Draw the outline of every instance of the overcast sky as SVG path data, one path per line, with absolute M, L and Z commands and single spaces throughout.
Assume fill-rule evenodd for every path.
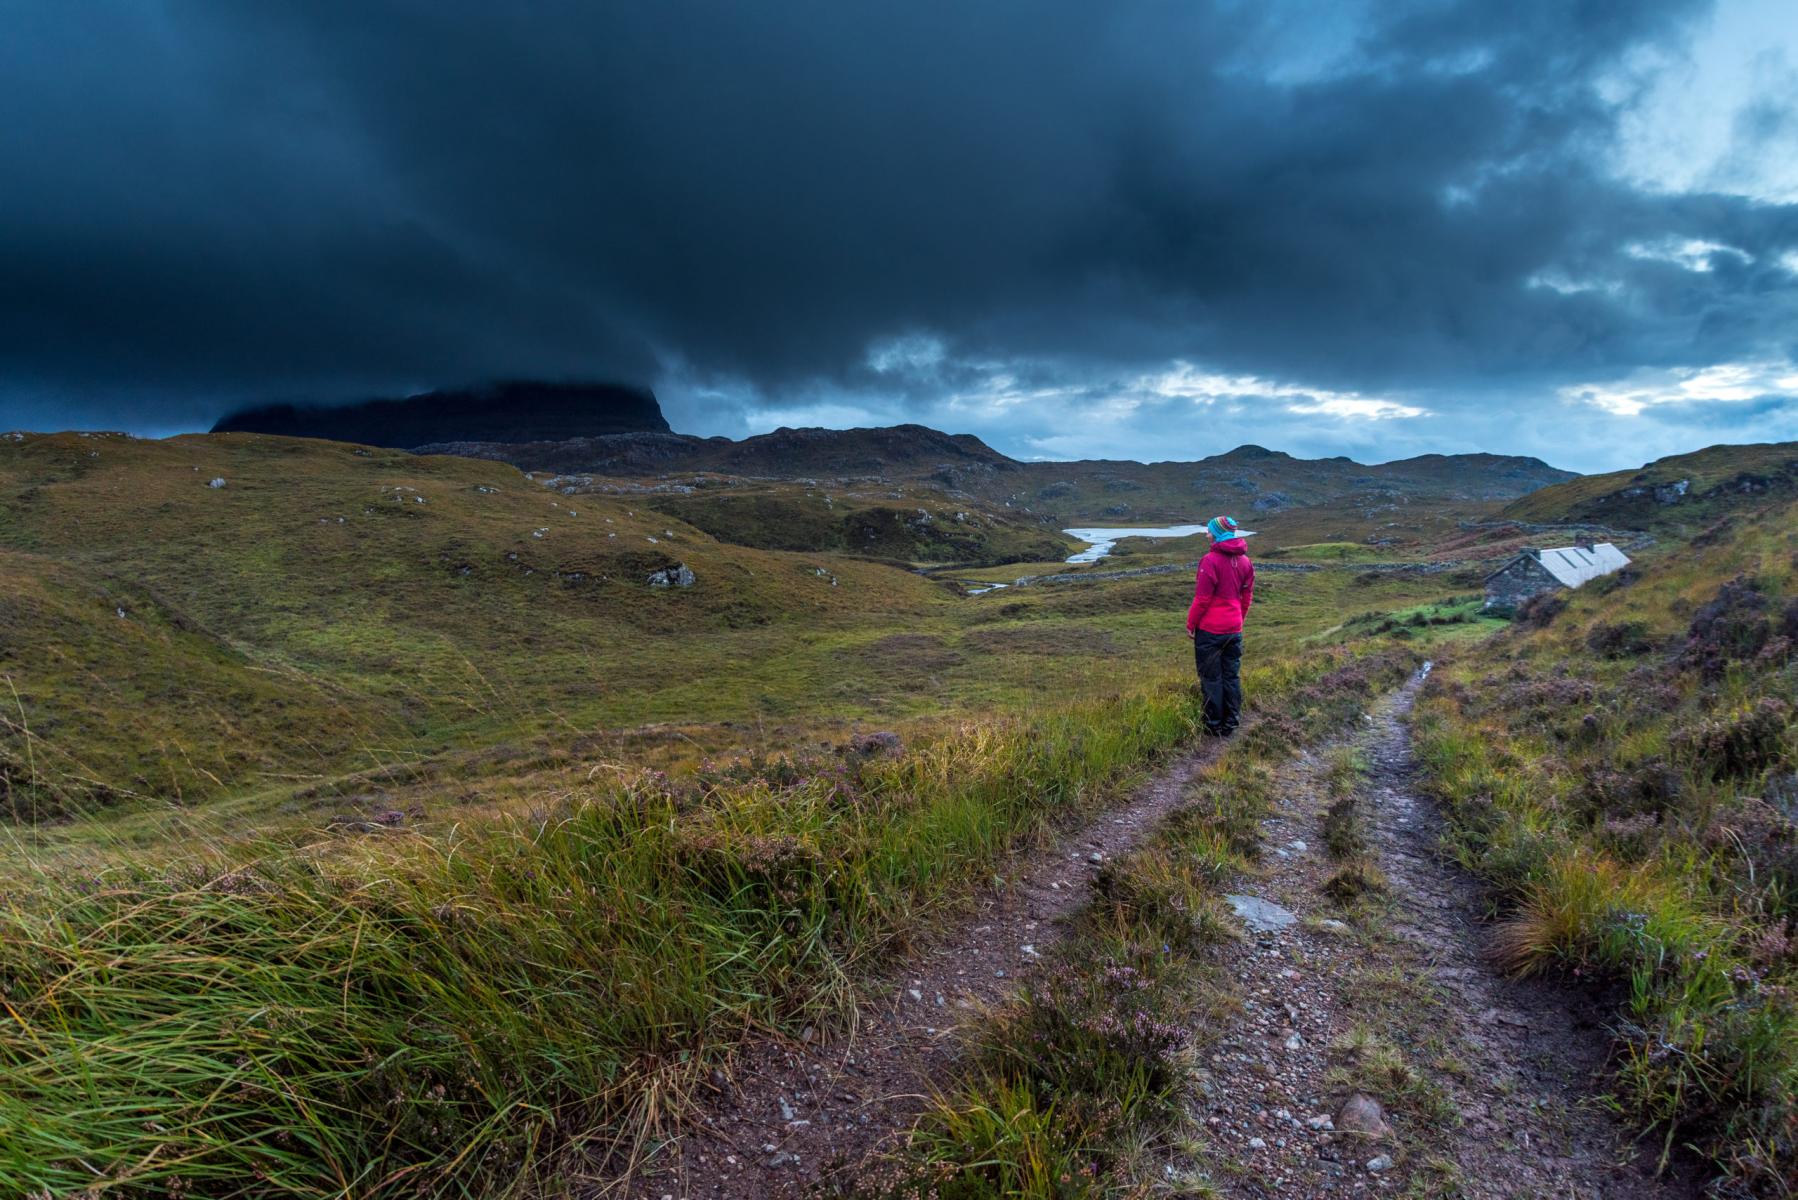
M 463 0 L 98 0 L 10 6 L 0 67 L 0 428 L 108 427 L 153 434 L 200 428 L 245 400 L 396 394 L 499 377 L 612 378 L 654 385 L 676 430 L 741 436 L 787 424 L 923 423 L 980 436 L 1018 457 L 1197 458 L 1244 442 L 1376 461 L 1426 451 L 1530 452 L 1576 470 L 1608 469 L 1715 442 L 1798 439 L 1798 5 L 1789 0 L 1379 0 L 1081 0 L 824 0 L 476 3 Z

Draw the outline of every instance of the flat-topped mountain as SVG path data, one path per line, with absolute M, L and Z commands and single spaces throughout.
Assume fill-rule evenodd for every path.
M 403 398 L 383 398 L 336 406 L 277 404 L 248 408 L 226 416 L 214 425 L 212 432 L 247 432 L 323 439 L 403 449 L 444 442 L 540 442 L 644 432 L 667 433 L 669 429 L 653 393 L 647 389 L 611 383 L 510 381 L 469 388 L 434 391 Z

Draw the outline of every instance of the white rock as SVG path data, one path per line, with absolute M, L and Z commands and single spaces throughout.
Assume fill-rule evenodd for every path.
M 1291 911 L 1264 899 L 1246 895 L 1231 894 L 1224 897 L 1238 917 L 1252 930 L 1259 932 L 1271 932 L 1288 927 L 1295 923 L 1297 918 Z

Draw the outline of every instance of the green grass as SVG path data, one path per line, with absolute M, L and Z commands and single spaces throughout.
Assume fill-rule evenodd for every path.
M 1783 1196 L 1798 1177 L 1798 959 L 1791 953 L 1798 858 L 1789 791 L 1798 749 L 1791 636 L 1798 631 L 1792 508 L 1740 522 L 1729 534 L 1654 561 L 1640 575 L 1581 588 L 1544 628 L 1521 628 L 1454 659 L 1433 681 L 1419 712 L 1420 750 L 1453 820 L 1453 844 L 1462 860 L 1491 879 L 1503 917 L 1494 951 L 1516 971 L 1562 971 L 1621 990 L 1618 1100 L 1663 1149 L 1695 1145 L 1755 1194 Z
M 663 1129 L 697 1075 L 753 1033 L 841 1020 L 866 977 L 963 904 L 1014 853 L 1114 798 L 1194 729 L 1190 649 L 1180 630 L 1191 582 L 1177 576 L 961 597 L 935 581 L 875 562 L 730 544 L 625 497 L 563 496 L 497 464 L 238 435 L 152 442 L 61 435 L 0 444 L 0 788 L 11 818 L 0 882 L 0 1193 L 345 1196 L 496 1193 L 549 1185 L 565 1156 Z M 1348 611 L 1408 609 L 1441 597 L 1440 579 L 1322 573 L 1268 579 L 1252 618 L 1247 689 L 1267 716 L 1208 794 L 1209 817 L 1120 876 L 1111 904 L 1130 929 L 1210 936 L 1191 902 L 1253 852 L 1269 757 L 1355 708 L 1369 681 L 1347 665 L 1384 635 L 1318 649 L 1302 640 Z M 835 746 L 870 726 L 900 730 L 904 752 L 868 759 Z M 692 590 L 648 588 L 646 572 L 674 560 L 694 568 Z M 1138 1110 L 1114 1130 L 1149 1128 L 1151 1080 Z
M 1351 563 L 1379 561 L 1393 556 L 1382 548 L 1354 542 L 1321 542 L 1316 543 L 1282 546 L 1278 552 L 1278 558 L 1282 560 L 1328 563 Z
M 1505 627 L 1508 621 L 1487 614 L 1482 607 L 1482 596 L 1462 595 L 1443 600 L 1385 610 L 1364 611 L 1321 630 L 1308 640 L 1325 643 L 1382 635 L 1388 635 L 1423 645 L 1446 642 L 1477 641 Z

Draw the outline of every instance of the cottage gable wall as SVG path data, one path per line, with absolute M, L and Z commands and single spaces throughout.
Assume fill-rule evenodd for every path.
M 1547 591 L 1559 589 L 1563 585 L 1532 556 L 1521 556 L 1487 578 L 1485 607 L 1500 609 L 1515 608 L 1529 598 Z

